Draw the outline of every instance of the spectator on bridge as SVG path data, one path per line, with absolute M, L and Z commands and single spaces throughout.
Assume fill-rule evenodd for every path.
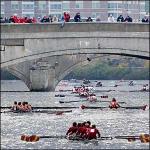
M 127 22 L 132 22 L 132 18 L 128 15 L 125 19 L 124 21 Z
M 62 16 L 61 21 L 61 28 L 63 28 L 65 24 L 64 16 Z
M 52 21 L 53 23 L 57 23 L 58 22 L 58 18 L 55 16 L 53 16 Z
M 49 21 L 52 23 L 53 16 L 51 15 L 49 15 Z
M 0 23 L 5 23 L 5 19 L 2 17 L 0 17 Z
M 96 22 L 100 22 L 101 20 L 100 21 L 100 16 L 97 16 L 96 18 Z
M 142 17 L 142 22 L 146 22 L 144 23 L 149 22 L 147 15 L 145 15 L 143 19 Z
M 37 17 L 37 23 L 40 23 L 41 21 L 41 17 L 39 17 L 41 16 Z
M 68 12 L 64 12 L 64 18 L 65 22 L 69 22 L 70 20 L 70 14 Z
M 42 23 L 46 22 L 50 22 L 50 21 L 49 17 L 44 16 L 41 20 Z
M 121 15 L 117 18 L 117 22 L 124 22 L 124 19 L 122 15 Z
M 89 16 L 86 20 L 86 22 L 93 22 L 92 18 L 90 17 Z
M 115 20 L 112 14 L 110 14 L 110 16 L 108 18 L 108 22 L 115 22 Z
M 81 17 L 79 12 L 77 13 L 76 14 L 74 18 L 74 21 L 77 22 L 81 22 Z

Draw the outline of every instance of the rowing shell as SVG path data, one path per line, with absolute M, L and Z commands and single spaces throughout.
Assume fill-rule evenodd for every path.
M 12 113 L 16 113 L 21 114 L 28 113 L 32 114 L 33 113 L 41 113 L 54 114 L 58 114 L 59 116 L 59 114 L 72 112 L 72 110 L 60 111 L 55 111 L 43 110 L 39 110 L 25 111 L 15 111 L 9 110 L 11 111 L 5 111 L 0 113 L 10 113 L 8 112 Z

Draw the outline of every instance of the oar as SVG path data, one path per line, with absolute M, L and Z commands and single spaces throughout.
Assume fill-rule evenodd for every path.
M 3 111 L 0 113 L 8 113 L 13 111 L 11 110 L 7 111 Z
M 79 100 L 76 100 L 72 101 L 59 101 L 59 103 L 67 103 L 78 102 L 89 101 L 87 100 L 81 100 L 83 101 Z
M 91 102 L 88 100 L 81 100 L 83 101 L 79 100 L 74 101 L 76 100 L 72 101 L 59 101 L 59 103 L 69 103 L 78 102 L 82 102 L 86 101 L 87 102 Z M 99 100 L 101 101 L 94 101 L 97 102 L 112 102 L 110 101 L 103 101 Z M 125 103 L 126 105 L 126 102 L 117 102 L 120 103 Z
M 63 138 L 67 139 L 67 136 L 61 136 L 63 135 L 55 136 L 41 136 L 33 135 L 29 136 L 25 135 L 21 135 L 21 139 L 22 141 L 31 142 L 36 142 L 40 140 L 41 139 L 54 138 L 61 139 L 65 139 Z M 111 140 L 114 138 L 110 137 L 100 137 L 102 138 L 98 138 L 98 140 Z
M 66 109 L 79 108 L 77 107 L 56 107 L 58 106 L 50 107 L 46 106 L 48 107 L 40 107 L 36 106 L 38 107 L 32 107 L 33 111 L 35 109 Z M 7 107 L 0 107 L 0 109 L 11 109 L 11 105 L 10 107 L 5 106 Z
M 116 136 L 113 138 L 120 139 L 126 139 L 130 142 L 137 140 L 139 140 L 143 143 L 147 143 L 150 142 L 150 134 L 141 134 L 138 136 Z
M 135 107 L 131 106 L 130 107 L 128 106 L 124 107 L 122 106 L 119 108 L 132 109 L 141 109 L 145 110 L 147 106 L 148 105 L 145 105 L 141 106 L 133 106 Z
M 112 101 L 98 101 L 101 102 L 109 102 L 110 103 Z M 126 105 L 126 102 L 120 101 L 122 102 L 117 102 L 120 103 L 125 103 Z
M 115 138 L 118 139 L 126 139 L 130 142 L 132 141 L 139 140 L 143 143 L 147 143 L 150 142 L 150 134 L 142 134 L 139 136 L 122 136 L 108 137 L 101 137 L 96 140 L 111 140 Z M 40 140 L 40 139 L 49 138 L 58 138 L 62 139 L 63 138 L 67 139 L 67 136 L 60 136 L 62 135 L 58 136 L 41 136 L 33 135 L 29 136 L 25 135 L 21 135 L 21 139 L 22 141 L 31 142 L 36 142 Z
M 66 138 L 66 136 L 41 136 L 33 135 L 29 136 L 25 135 L 21 135 L 21 139 L 22 141 L 31 142 L 35 142 L 40 140 L 38 139 L 47 138 Z

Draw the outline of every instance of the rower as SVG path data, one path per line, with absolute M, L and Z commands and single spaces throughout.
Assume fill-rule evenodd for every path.
M 99 81 L 96 85 L 96 86 L 101 87 L 102 87 L 102 83 L 100 82 Z
M 27 103 L 29 102 L 25 102 L 25 108 L 27 111 L 31 111 L 32 110 L 32 106 L 29 104 Z
M 71 137 L 76 136 L 77 128 L 78 130 L 77 123 L 75 122 L 73 122 L 72 127 L 70 127 L 66 134 L 68 136 L 72 135 L 71 136 Z
M 18 110 L 17 105 L 18 107 L 17 102 L 18 101 L 14 101 L 14 103 L 11 109 L 13 111 L 14 111 Z
M 87 92 L 81 92 L 80 91 L 79 96 L 84 97 L 86 97 L 90 94 Z
M 99 131 L 96 127 L 96 125 L 92 125 L 92 127 L 88 130 L 87 139 L 89 140 L 93 139 L 97 139 L 97 134 L 99 139 L 100 137 L 101 136 Z
M 17 107 L 20 112 L 22 110 L 22 106 L 21 102 L 18 102 L 18 103 Z
M 148 84 L 144 85 L 143 86 L 142 91 L 147 91 L 148 89 Z
M 133 81 L 130 81 L 129 84 L 129 86 L 133 86 L 134 85 Z
M 22 104 L 21 111 L 26 112 L 28 109 L 26 103 L 27 102 L 22 102 Z
M 96 102 L 97 98 L 95 94 L 94 93 L 90 94 L 87 98 L 87 100 L 89 100 L 91 102 Z
M 76 133 L 76 135 L 79 139 L 80 138 L 84 139 L 85 138 L 87 129 L 85 124 L 87 123 L 85 122 L 81 123 L 78 123 L 78 129 Z
M 109 108 L 112 108 L 110 109 L 115 108 L 116 108 L 116 109 L 120 107 L 120 106 L 116 100 L 117 99 L 113 98 L 109 106 Z

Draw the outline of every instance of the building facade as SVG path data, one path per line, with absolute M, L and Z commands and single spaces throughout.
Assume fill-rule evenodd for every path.
M 66 11 L 70 13 L 72 19 L 78 11 L 79 13 L 80 11 L 81 17 L 85 18 L 91 16 L 89 17 L 95 18 L 99 16 L 102 21 L 106 21 L 109 15 L 112 14 L 115 18 L 115 19 L 121 14 L 125 17 L 128 15 L 132 17 L 134 21 L 136 21 L 141 20 L 146 13 L 149 13 L 147 9 L 147 5 L 148 5 L 146 1 L 138 1 L 140 0 L 132 1 L 100 1 L 88 0 L 90 1 L 85 0 L 79 1 L 80 0 L 74 1 L 54 1 L 48 0 L 36 1 L 32 0 L 28 1 L 22 0 L 23 1 L 17 0 L 8 0 L 10 1 L 1 0 L 1 16 L 4 17 L 9 17 L 12 15 L 16 14 L 21 17 L 26 16 L 31 17 L 35 16 L 36 17 L 41 17 L 51 15 L 55 15 L 60 18 L 62 17 L 64 11 L 65 12 Z

